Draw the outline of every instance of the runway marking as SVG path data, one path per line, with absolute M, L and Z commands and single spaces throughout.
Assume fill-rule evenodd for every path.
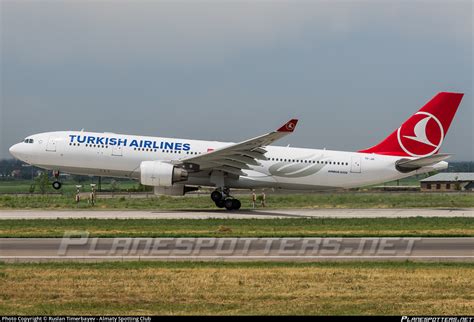
M 208 219 L 212 218 L 229 219 L 247 219 L 254 218 L 258 219 L 273 218 L 402 218 L 423 217 L 428 218 L 443 217 L 450 218 L 457 217 L 474 218 L 474 208 L 458 208 L 454 209 L 446 208 L 407 208 L 381 209 L 371 208 L 369 209 L 276 209 L 254 210 L 245 210 L 238 212 L 232 212 L 217 210 L 170 210 L 166 211 L 146 210 L 4 210 L 0 210 L 0 220 L 7 219 L 80 219 L 84 218 L 107 219 Z
M 249 261 L 253 260 L 268 261 L 276 260 L 283 261 L 356 260 L 459 260 L 474 261 L 474 238 L 467 237 L 455 238 L 397 238 L 393 237 L 385 238 L 377 237 L 355 238 L 252 238 L 104 238 L 72 237 L 68 235 L 63 238 L 11 238 L 0 238 L 0 261 L 46 261 L 51 260 L 70 261 L 79 260 L 101 261 L 114 260 L 118 261 L 133 260 L 143 261 L 154 260 L 177 260 L 200 261 L 204 260 Z

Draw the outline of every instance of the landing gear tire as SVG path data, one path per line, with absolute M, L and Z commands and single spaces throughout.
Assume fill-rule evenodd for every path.
M 219 199 L 221 200 L 215 201 L 216 206 L 219 208 L 224 208 L 225 206 L 225 200 L 223 199 Z
M 230 211 L 231 210 L 239 210 L 241 206 L 241 202 L 237 199 L 236 199 L 229 198 L 224 200 L 224 205 L 226 209 Z
M 221 201 L 222 199 L 223 201 L 223 196 L 221 192 L 216 190 L 211 193 L 211 198 L 216 204 L 217 206 L 217 202 Z
M 55 181 L 52 183 L 52 187 L 56 190 L 57 190 L 61 189 L 62 185 L 61 182 L 57 181 Z
M 233 199 L 233 209 L 235 210 L 239 210 L 241 207 L 241 202 L 237 199 Z
M 224 204 L 226 209 L 228 210 L 232 210 L 234 209 L 233 207 L 234 203 L 234 199 L 227 198 L 229 199 L 225 199 Z
M 218 208 L 225 208 L 230 211 L 231 210 L 236 210 L 240 209 L 241 205 L 240 201 L 230 196 L 229 192 L 230 192 L 228 188 L 224 187 L 225 188 L 219 188 L 215 190 L 211 193 L 211 198 L 215 203 Z

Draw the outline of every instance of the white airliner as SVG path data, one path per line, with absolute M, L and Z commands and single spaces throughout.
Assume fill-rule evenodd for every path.
M 139 180 L 143 185 L 153 186 L 156 194 L 182 195 L 201 186 L 216 187 L 210 196 L 218 207 L 231 210 L 240 208 L 241 202 L 230 195 L 230 189 L 235 188 L 253 189 L 262 188 L 301 190 L 323 190 L 356 187 L 386 182 L 418 174 L 447 168 L 446 159 L 451 155 L 438 153 L 452 120 L 464 94 L 443 92 L 438 94 L 383 141 L 374 147 L 356 152 L 348 152 L 290 147 L 270 146 L 275 141 L 293 132 L 297 123 L 297 119 L 292 119 L 275 131 L 237 143 L 140 136 L 79 131 L 65 131 L 41 133 L 29 136 L 23 142 L 13 145 L 9 152 L 17 158 L 32 165 L 52 171 L 57 180 L 53 184 L 54 189 L 61 189 L 61 184 L 57 179 L 60 172 L 75 174 L 131 178 Z

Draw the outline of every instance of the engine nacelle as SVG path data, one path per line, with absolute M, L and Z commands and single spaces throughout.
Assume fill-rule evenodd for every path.
M 158 161 L 143 161 L 140 165 L 140 180 L 141 184 L 149 186 L 166 187 L 172 186 L 176 182 L 186 181 L 188 177 L 188 173 L 185 169 L 178 168 L 171 164 Z

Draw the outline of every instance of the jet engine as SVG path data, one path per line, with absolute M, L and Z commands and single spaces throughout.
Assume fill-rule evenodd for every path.
M 168 187 L 172 186 L 176 182 L 186 181 L 188 177 L 188 173 L 185 169 L 178 168 L 171 164 L 163 162 L 157 161 L 143 161 L 140 165 L 140 180 L 141 184 L 149 186 L 162 187 Z

